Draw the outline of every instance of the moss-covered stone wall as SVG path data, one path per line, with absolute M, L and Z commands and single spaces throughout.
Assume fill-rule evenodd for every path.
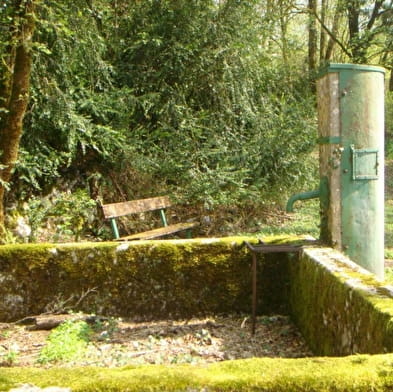
M 375 279 L 374 275 L 363 269 L 332 248 L 306 248 L 299 259 L 290 264 L 290 289 L 289 304 L 293 318 L 300 328 L 304 336 L 315 353 L 321 355 L 344 355 L 358 353 L 384 353 L 393 351 L 393 287 Z
M 66 304 L 76 310 L 126 317 L 140 316 L 146 318 L 186 317 L 205 313 L 250 312 L 251 302 L 251 257 L 243 243 L 246 238 L 235 238 L 152 241 L 142 241 L 127 243 L 110 243 L 13 245 L 0 246 L 0 321 L 8 321 L 43 312 Z M 264 313 L 285 307 L 284 292 L 288 285 L 288 269 L 285 265 L 286 255 L 267 257 L 260 260 L 259 299 L 259 311 Z M 85 298 L 78 304 L 78 300 L 86 294 Z
M 226 391 L 372 391 L 393 391 L 393 354 L 343 356 L 348 354 L 393 352 L 393 287 L 379 281 L 340 253 L 329 248 L 307 247 L 298 254 L 258 256 L 258 312 L 290 312 L 314 352 L 324 356 L 299 359 L 255 359 L 231 361 L 205 366 L 147 366 L 117 369 L 86 368 L 82 369 L 0 369 L 0 391 L 25 383 L 30 383 L 44 387 L 54 383 L 78 391 L 189 391 L 193 390 Z M 125 244 L 112 243 L 69 245 L 21 245 L 0 247 L 0 320 L 13 320 L 31 314 L 36 314 L 61 303 L 76 304 L 83 294 L 89 293 L 75 310 L 123 316 L 168 317 L 195 315 L 199 313 L 250 312 L 251 292 L 250 254 L 242 244 L 246 238 L 223 239 L 175 241 L 150 241 Z
M 62 307 L 98 314 L 135 318 L 169 318 L 194 316 L 204 314 L 241 312 L 251 314 L 251 255 L 243 244 L 244 240 L 255 241 L 249 238 L 233 237 L 234 238 L 154 241 L 143 241 L 128 243 L 111 243 L 12 245 L 0 246 L 0 321 L 10 321 Z M 393 288 L 374 279 L 373 275 L 356 265 L 340 253 L 329 248 L 307 247 L 299 254 L 280 254 L 258 255 L 258 314 L 290 313 L 314 352 L 321 355 L 344 355 L 358 353 L 381 353 L 393 351 Z

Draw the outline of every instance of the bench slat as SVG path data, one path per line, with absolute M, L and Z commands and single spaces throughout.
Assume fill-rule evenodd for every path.
M 186 223 L 180 223 L 171 225 L 164 227 L 143 232 L 119 238 L 117 241 L 137 240 L 146 239 L 151 239 L 171 234 L 182 231 L 191 229 L 198 226 L 199 224 L 195 222 L 190 222 Z
M 161 209 L 166 208 L 172 206 L 168 196 L 160 196 L 162 197 L 157 197 L 138 200 L 129 201 L 117 203 L 104 204 L 102 207 L 103 212 L 106 219 L 114 218 L 131 214 L 139 213 Z

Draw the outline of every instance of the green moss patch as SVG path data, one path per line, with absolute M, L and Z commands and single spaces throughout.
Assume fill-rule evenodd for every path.
M 281 359 L 255 359 L 223 362 L 203 367 L 187 365 L 177 366 L 144 366 L 132 368 L 112 369 L 91 368 L 75 369 L 0 369 L 0 390 L 5 391 L 20 384 L 29 383 L 42 387 L 53 386 L 69 387 L 74 392 L 123 391 L 225 391 L 319 391 L 358 391 L 390 391 L 393 386 L 393 355 L 385 355 L 369 356 L 365 355 L 340 358 Z

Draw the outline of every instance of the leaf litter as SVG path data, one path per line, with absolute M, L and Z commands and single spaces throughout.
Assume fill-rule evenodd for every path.
M 255 335 L 251 334 L 251 321 L 249 317 L 236 315 L 224 315 L 202 318 L 194 318 L 182 320 L 136 321 L 111 318 L 95 319 L 88 345 L 82 355 L 67 361 L 42 364 L 37 361 L 50 333 L 50 330 L 33 330 L 26 326 L 9 323 L 0 323 L 0 366 L 37 366 L 41 367 L 60 366 L 98 366 L 113 367 L 143 364 L 176 364 L 180 363 L 201 364 L 220 361 L 258 357 L 274 357 L 293 358 L 308 357 L 313 355 L 301 335 L 288 316 L 279 315 L 261 316 L 257 318 Z

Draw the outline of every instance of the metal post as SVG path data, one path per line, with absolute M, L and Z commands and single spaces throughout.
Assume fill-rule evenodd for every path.
M 256 323 L 256 317 L 257 297 L 257 257 L 255 252 L 253 252 L 252 255 L 252 335 L 256 334 L 255 333 Z
M 251 251 L 252 257 L 251 273 L 252 277 L 251 281 L 252 287 L 252 326 L 251 331 L 253 336 L 255 334 L 256 324 L 257 302 L 257 253 L 265 254 L 268 253 L 296 253 L 300 251 L 302 245 L 276 244 L 278 245 L 270 244 L 266 244 L 261 241 L 260 243 L 256 244 L 251 244 L 246 241 L 244 243 L 248 248 Z

